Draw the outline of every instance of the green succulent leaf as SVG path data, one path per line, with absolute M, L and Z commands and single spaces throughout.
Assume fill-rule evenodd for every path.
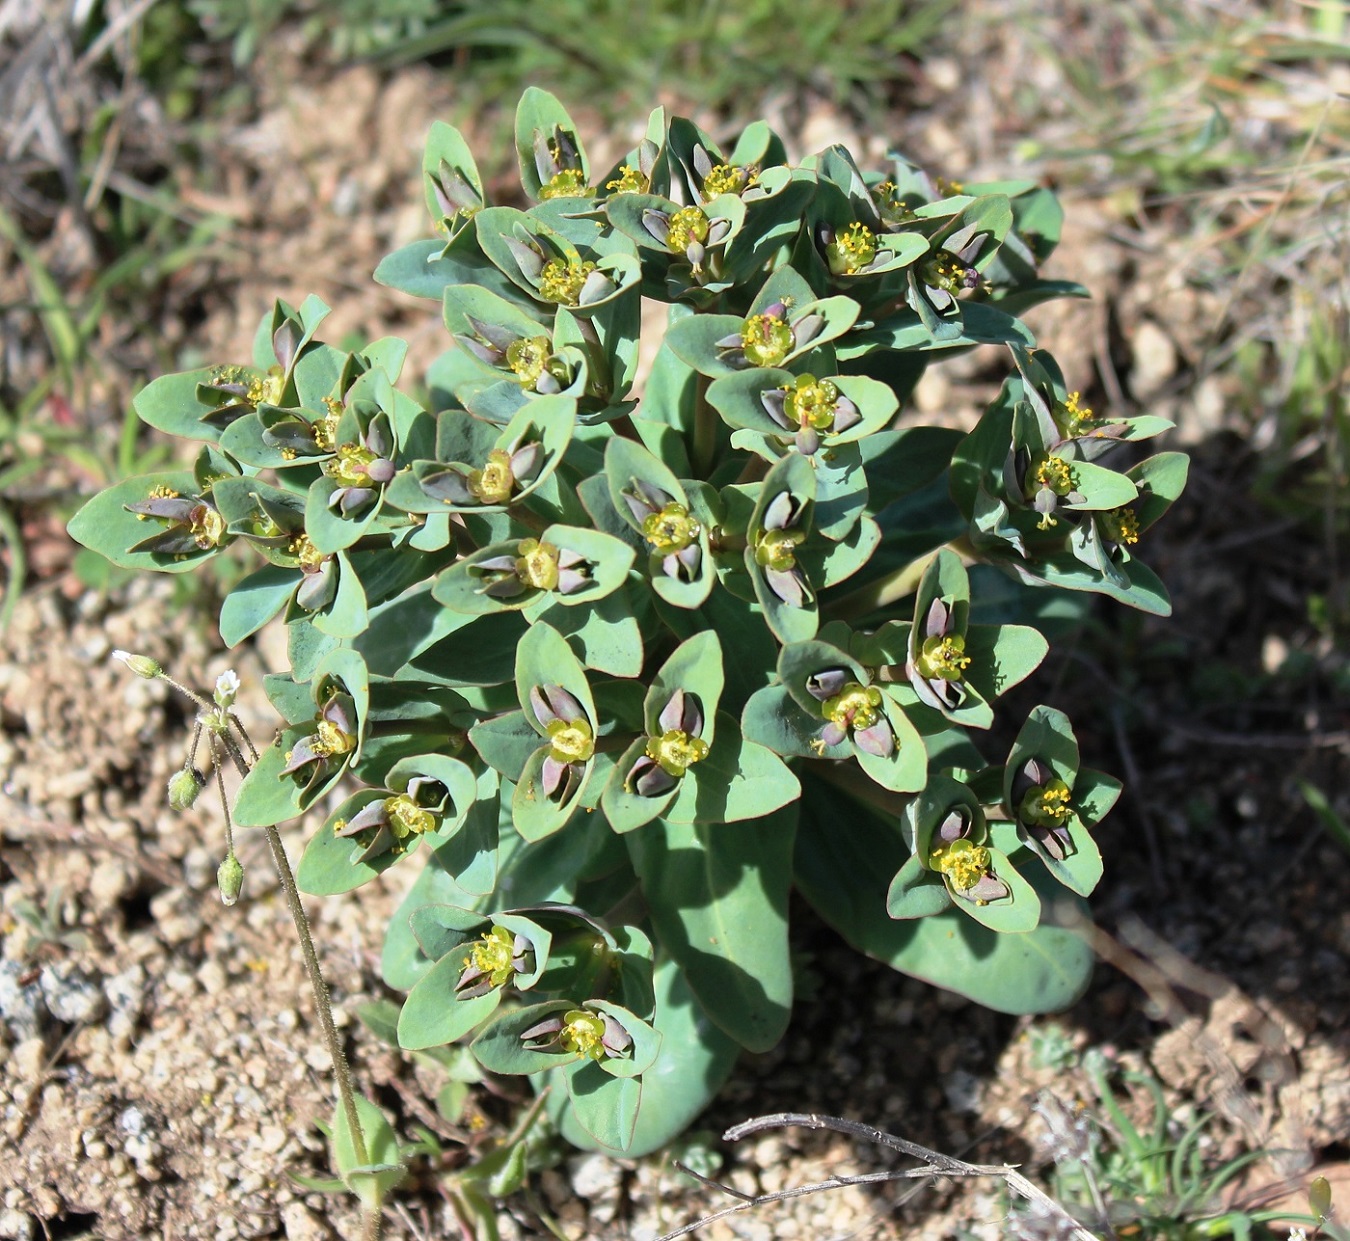
M 231 647 L 258 631 L 285 609 L 301 580 L 302 574 L 297 570 L 274 565 L 267 565 L 255 571 L 236 585 L 222 603 L 219 625 L 222 642 Z
M 209 384 L 220 368 L 209 367 L 159 377 L 152 381 L 133 398 L 133 407 L 138 417 L 147 424 L 166 433 L 196 440 L 218 441 L 223 428 L 210 422 L 207 417 L 215 407 L 198 399 L 198 387 Z
M 199 523 L 200 541 L 194 540 L 190 530 L 183 526 L 188 547 L 181 551 L 134 550 L 156 535 L 167 533 L 170 528 L 167 522 L 128 511 L 126 506 L 145 502 L 156 494 L 171 492 L 176 496 L 190 499 L 198 494 L 196 481 L 191 471 L 168 471 L 128 479 L 95 495 L 71 519 L 67 530 L 75 540 L 121 567 L 172 573 L 186 573 L 216 553 L 223 538 L 217 536 L 213 543 L 210 525 Z M 209 523 L 210 516 L 203 507 L 204 522 Z
M 1029 626 L 1013 625 L 993 626 L 973 625 L 966 632 L 966 651 L 972 660 L 966 679 L 986 702 L 992 702 L 1025 679 L 1040 665 L 1049 649 L 1049 644 L 1040 631 Z
M 1123 786 L 1117 778 L 1095 770 L 1085 768 L 1078 771 L 1073 787 L 1075 813 L 1082 823 L 1090 827 L 1099 822 L 1113 807 L 1121 794 Z
M 1057 777 L 1072 789 L 1076 780 L 1080 761 L 1078 744 L 1067 716 L 1059 710 L 1043 705 L 1033 709 L 1015 739 L 1005 770 L 1004 781 L 1004 804 L 1013 810 L 1013 783 L 1019 770 L 1028 760 L 1037 759 L 1047 763 Z
M 584 1061 L 563 1071 L 567 1096 L 576 1122 L 601 1146 L 623 1151 L 631 1145 L 641 1098 L 641 1083 L 632 1077 L 619 1078 L 605 1072 L 603 1064 Z
M 768 1050 L 782 1037 L 791 1011 L 792 981 L 787 939 L 787 896 L 790 883 L 795 810 L 785 810 L 738 825 L 652 823 L 626 838 L 660 942 L 680 965 L 706 1012 L 722 1031 L 750 1050 Z
M 559 100 L 547 91 L 531 86 L 524 91 L 517 107 L 515 118 L 515 143 L 522 185 L 530 199 L 539 200 L 545 179 L 541 174 L 537 162 L 541 141 L 546 153 L 550 144 L 559 140 L 570 145 L 575 154 L 575 166 L 580 173 L 581 185 L 586 185 L 589 174 L 589 166 L 574 123 Z
M 469 730 L 469 742 L 486 762 L 505 777 L 513 782 L 519 779 L 525 765 L 540 743 L 539 730 L 528 720 L 525 711 L 512 711 L 503 715 L 481 720 Z
M 911 855 L 896 874 L 887 893 L 886 906 L 890 918 L 901 920 L 930 917 L 951 908 L 953 901 L 941 876 L 924 866 L 918 855 Z
M 302 787 L 290 777 L 281 774 L 287 765 L 287 755 L 296 744 L 312 730 L 307 725 L 286 729 L 273 745 L 264 750 L 241 784 L 233 806 L 233 815 L 236 825 L 243 827 L 264 827 L 281 823 L 299 815 L 318 795 L 306 796 Z M 340 772 L 335 770 L 318 791 L 323 792 L 334 783 Z
M 370 1209 L 378 1210 L 385 1197 L 402 1183 L 406 1176 L 406 1167 L 401 1157 L 397 1135 L 378 1106 L 359 1094 L 354 1101 L 366 1159 L 360 1162 L 345 1108 L 340 1104 L 336 1107 L 331 1125 L 334 1166 L 345 1184 Z
M 398 1032 L 400 1046 L 409 1050 L 437 1047 L 457 1041 L 479 1026 L 497 1011 L 502 997 L 502 991 L 496 988 L 473 998 L 456 998 L 455 987 L 466 965 L 462 954 L 451 953 L 439 959 L 411 990 L 400 1013 Z
M 796 884 L 813 906 L 853 947 L 906 973 L 963 995 L 997 1011 L 1017 1014 L 1058 1011 L 1071 1005 L 1084 993 L 1091 976 L 1094 957 L 1086 939 L 1074 929 L 1085 915 L 1074 899 L 1054 895 L 1058 888 L 1042 870 L 1028 868 L 1031 881 L 1042 900 L 1041 920 L 1034 931 L 1007 935 L 981 925 L 955 909 L 939 915 L 904 921 L 893 920 L 886 910 L 888 875 L 897 875 L 908 856 L 899 827 L 853 804 L 849 808 L 849 832 L 838 831 L 838 798 L 813 784 L 804 793 L 795 864 Z
M 664 1147 L 696 1118 L 712 1099 L 729 1074 L 741 1049 L 736 1042 L 710 1021 L 680 966 L 670 956 L 658 957 L 655 968 L 656 1008 L 652 1025 L 662 1039 L 656 1061 L 643 1073 L 636 1125 L 628 1145 L 622 1150 L 599 1142 L 576 1118 L 566 1090 L 555 1089 L 545 1106 L 567 1141 L 588 1149 L 598 1149 L 635 1158 Z M 539 1084 L 550 1082 L 553 1074 L 544 1074 Z

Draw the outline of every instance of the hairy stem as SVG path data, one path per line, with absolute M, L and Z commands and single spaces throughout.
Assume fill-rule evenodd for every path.
M 234 855 L 233 825 L 229 805 L 229 801 L 225 785 L 222 766 L 224 747 L 216 735 L 212 733 L 210 743 L 212 764 L 225 823 L 225 840 L 227 857 Z
M 333 1066 L 340 1101 L 351 1135 L 353 1150 L 358 1165 L 368 1164 L 369 1158 L 356 1106 L 350 1067 L 333 1019 L 330 994 L 321 969 L 308 921 L 295 880 L 294 874 L 277 827 L 270 826 L 263 829 L 276 869 L 279 882 L 295 927 L 322 1032 Z M 247 775 L 249 766 L 236 746 L 230 746 L 231 758 L 241 775 Z M 376 1213 L 374 1233 L 368 1235 L 378 1236 L 379 1218 Z
M 323 1036 L 333 1064 L 340 1102 L 351 1134 L 353 1150 L 358 1165 L 366 1165 L 369 1160 L 356 1106 L 350 1068 L 333 1019 L 329 990 L 322 973 L 310 929 L 291 866 L 278 830 L 274 825 L 263 829 L 276 867 L 278 878 L 296 929 Z

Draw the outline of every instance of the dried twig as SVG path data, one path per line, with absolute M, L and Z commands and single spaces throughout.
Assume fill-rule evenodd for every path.
M 768 1129 L 795 1127 L 832 1130 L 872 1144 L 890 1147 L 922 1162 L 922 1167 L 866 1174 L 854 1177 L 837 1176 L 822 1182 L 753 1197 L 682 1167 L 698 1180 L 741 1199 L 736 1204 L 665 1234 L 659 1241 L 671 1241 L 729 1216 L 763 1205 L 847 1185 L 872 1184 L 904 1179 L 947 1177 L 953 1178 L 996 1177 L 1003 1180 L 1009 1189 L 1069 1225 L 1074 1241 L 1097 1241 L 1093 1234 L 1011 1165 L 974 1165 L 855 1121 L 816 1114 L 780 1113 L 750 1119 L 725 1131 L 724 1140 L 733 1142 Z

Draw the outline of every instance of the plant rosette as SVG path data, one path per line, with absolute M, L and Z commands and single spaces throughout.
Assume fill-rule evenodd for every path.
M 251 356 L 155 379 L 134 400 L 141 421 L 198 445 L 191 466 L 123 480 L 90 499 L 70 523 L 72 536 L 127 569 L 190 573 L 221 553 L 253 558 L 221 603 L 219 632 L 233 646 L 273 623 L 285 629 L 286 664 L 263 680 L 282 727 L 250 764 L 241 741 L 234 824 L 268 830 L 323 806 L 298 869 L 304 891 L 347 892 L 400 864 L 414 873 L 383 941 L 383 978 L 406 997 L 391 1036 L 420 1053 L 463 1040 L 486 1070 L 529 1074 L 558 1133 L 578 1145 L 630 1156 L 661 1148 L 690 1124 L 726 1079 L 740 1051 L 772 1048 L 791 1020 L 793 891 L 862 953 L 1006 1013 L 1033 1013 L 1071 1004 L 1090 978 L 1091 954 L 1057 910 L 1102 877 L 1093 831 L 1120 785 L 1082 766 L 1071 725 L 1050 706 L 1033 710 L 1002 768 L 983 752 L 1008 692 L 1035 673 L 1047 650 L 1045 590 L 1095 593 L 1157 616 L 1171 608 L 1164 585 L 1141 559 L 1187 476 L 1180 453 L 1133 456 L 1166 422 L 1104 407 L 1074 389 L 1021 316 L 1032 305 L 1087 290 L 1037 274 L 1058 243 L 1062 213 L 1052 191 L 1026 179 L 960 187 L 895 155 L 868 167 L 837 145 L 798 161 L 762 121 L 725 146 L 661 107 L 611 170 L 593 170 L 576 124 L 552 94 L 530 87 L 518 104 L 512 138 L 522 193 L 490 197 L 463 133 L 435 124 L 420 164 L 428 234 L 384 257 L 374 279 L 419 299 L 446 330 L 446 347 L 404 392 L 404 341 L 325 342 L 323 302 L 276 303 L 259 325 Z M 913 394 L 929 366 L 984 344 L 1004 359 L 1005 381 L 969 431 L 907 425 Z M 400 1169 L 382 1166 L 393 1132 L 345 1096 L 333 1158 L 374 1200 Z M 184 805 L 201 789 L 189 754 L 172 793 Z M 229 900 L 241 895 L 232 846 L 221 879 Z M 370 1119 L 374 1148 L 364 1151 L 351 1117 Z

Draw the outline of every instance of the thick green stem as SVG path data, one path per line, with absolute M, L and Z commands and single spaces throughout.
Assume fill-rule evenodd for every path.
M 543 517 L 529 509 L 523 504 L 514 504 L 508 510 L 510 517 L 534 532 L 541 533 L 547 528 L 548 523 Z
M 812 764 L 812 773 L 830 783 L 850 797 L 888 816 L 898 819 L 902 817 L 913 797 L 909 795 L 896 793 L 879 786 L 853 763 L 845 762 Z
M 941 549 L 939 548 L 848 594 L 824 604 L 822 611 L 824 619 L 838 619 L 855 621 L 882 610 L 915 593 L 924 574 Z M 945 547 L 964 557 L 973 557 L 973 550 L 966 538 L 962 536 L 947 543 Z
M 719 416 L 707 400 L 707 390 L 710 382 L 707 376 L 699 375 L 696 382 L 693 436 L 691 465 L 695 476 L 699 478 L 707 478 L 711 472 L 716 453 Z
M 935 552 L 918 559 L 838 599 L 825 603 L 822 610 L 825 619 L 857 620 L 887 608 L 914 593 L 926 569 L 936 554 Z

